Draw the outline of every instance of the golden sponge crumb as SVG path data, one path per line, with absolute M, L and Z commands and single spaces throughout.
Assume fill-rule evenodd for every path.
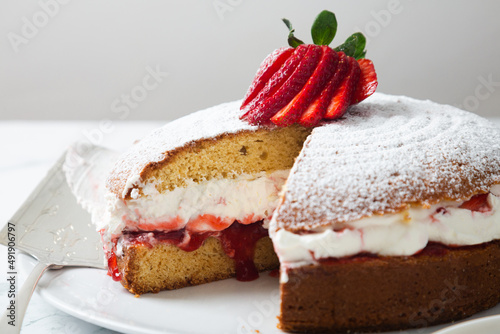
M 152 166 L 144 171 L 143 179 L 148 183 L 155 183 L 158 191 L 162 192 L 185 186 L 187 180 L 198 182 L 215 178 L 234 178 L 240 174 L 251 174 L 261 172 L 272 172 L 276 170 L 287 169 L 292 167 L 295 159 L 299 154 L 305 140 L 310 133 L 311 129 L 295 125 L 286 128 L 262 129 L 252 132 L 242 132 L 235 134 L 221 136 L 217 138 L 198 141 L 171 153 L 166 161 L 159 166 Z
M 284 128 L 262 128 L 255 131 L 245 131 L 234 134 L 225 134 L 215 138 L 196 141 L 174 151 L 167 153 L 167 157 L 163 162 L 150 165 L 144 171 L 141 176 L 145 183 L 154 183 L 159 192 L 170 191 L 178 187 L 186 186 L 188 181 L 200 182 L 206 180 L 224 178 L 234 178 L 241 174 L 253 174 L 261 172 L 270 172 L 291 168 L 312 129 L 295 125 Z M 123 276 L 122 283 L 130 292 L 137 294 L 173 289 L 210 282 L 236 276 L 234 261 L 225 254 L 219 240 L 211 237 L 206 240 L 200 248 L 192 252 L 186 252 L 173 245 L 161 244 L 151 248 L 139 245 L 124 248 L 124 256 L 118 259 L 118 267 Z M 254 257 L 255 265 L 259 271 L 279 268 L 279 263 L 269 236 L 257 241 Z
M 118 259 L 118 267 L 123 276 L 121 283 L 127 289 L 136 295 L 152 292 L 156 293 L 162 290 L 168 290 L 206 283 L 236 276 L 234 261 L 225 254 L 219 240 L 210 236 L 199 249 L 191 252 L 186 252 L 171 244 L 159 244 L 153 247 L 149 247 L 141 245 L 135 245 L 124 248 L 124 255 Z M 254 257 L 255 265 L 259 271 L 275 269 L 279 267 L 279 262 L 269 237 L 264 237 L 257 242 Z

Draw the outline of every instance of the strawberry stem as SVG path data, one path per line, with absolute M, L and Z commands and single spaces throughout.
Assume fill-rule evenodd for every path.
M 335 14 L 327 10 L 323 10 L 316 18 L 313 24 L 311 29 L 311 33 L 314 44 L 319 45 L 329 45 L 335 37 L 337 29 L 337 22 Z
M 340 51 L 344 52 L 347 56 L 351 56 L 357 60 L 365 58 L 366 52 L 365 48 L 366 44 L 366 39 L 361 32 L 357 32 L 348 37 L 344 43 L 334 49 L 335 51 L 340 52 Z
M 294 36 L 295 28 L 294 30 L 291 23 L 288 19 L 284 18 L 282 20 L 285 24 L 287 27 L 289 31 L 288 40 L 289 45 L 292 47 L 296 48 L 298 46 L 302 44 L 304 44 L 304 42 Z
M 319 45 L 329 45 L 333 40 L 337 31 L 337 21 L 334 13 L 326 10 L 323 10 L 316 18 L 311 29 L 311 33 L 314 44 Z M 345 42 L 334 49 L 334 50 L 338 52 L 342 51 L 348 56 L 355 58 L 357 60 L 365 58 L 366 52 L 365 48 L 366 44 L 366 38 L 361 32 L 357 32 L 348 37 Z M 288 40 L 289 45 L 294 48 L 305 43 L 294 36 L 295 30 L 289 20 L 285 18 L 282 19 L 289 31 Z

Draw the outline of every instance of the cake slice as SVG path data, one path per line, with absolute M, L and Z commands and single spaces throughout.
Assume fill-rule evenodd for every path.
M 376 94 L 366 102 L 351 108 L 346 118 L 316 127 L 306 141 L 285 185 L 283 197 L 271 222 L 270 233 L 281 264 L 281 301 L 280 328 L 293 332 L 349 332 L 390 330 L 426 326 L 460 319 L 500 303 L 500 129 L 485 119 L 452 107 L 408 98 Z
M 103 219 L 97 222 L 108 257 L 109 273 L 132 293 L 139 294 L 194 285 L 235 276 L 242 281 L 257 278 L 257 271 L 279 268 L 279 264 L 267 232 L 267 226 L 278 201 L 278 194 L 310 130 L 299 126 L 283 128 L 250 126 L 239 119 L 239 101 L 203 110 L 169 123 L 144 138 L 118 159 L 108 181 L 107 209 Z

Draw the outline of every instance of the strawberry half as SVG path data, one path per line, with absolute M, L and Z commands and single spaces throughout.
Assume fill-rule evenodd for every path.
M 358 61 L 361 71 L 360 79 L 355 93 L 352 104 L 358 103 L 370 96 L 375 92 L 378 85 L 377 75 L 376 74 L 372 60 L 366 59 L 359 59 Z
M 316 68 L 305 85 L 299 93 L 295 96 L 291 102 L 272 117 L 270 121 L 279 126 L 287 126 L 296 122 L 311 103 L 315 97 L 319 95 L 327 82 L 335 72 L 339 58 L 336 52 L 326 46 L 322 46 L 322 56 Z
M 252 100 L 256 97 L 256 96 L 262 89 L 270 79 L 281 67 L 285 62 L 293 53 L 296 49 L 289 47 L 284 47 L 274 51 L 269 55 L 265 59 L 260 66 L 250 87 L 248 91 L 243 100 L 242 107 L 243 108 Z
M 355 59 L 351 57 L 347 57 L 349 69 L 347 75 L 343 79 L 339 87 L 335 93 L 328 107 L 324 117 L 328 119 L 334 119 L 342 117 L 350 105 L 354 95 L 360 76 L 361 71 L 358 63 Z
M 321 47 L 314 45 L 307 45 L 307 53 L 301 60 L 296 69 L 283 85 L 265 100 L 255 107 L 252 111 L 247 114 L 246 118 L 249 123 L 254 125 L 263 124 L 267 124 L 272 116 L 291 101 L 303 87 L 315 69 L 320 59 L 321 53 Z

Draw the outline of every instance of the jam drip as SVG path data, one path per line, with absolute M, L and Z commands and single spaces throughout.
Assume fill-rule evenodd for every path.
M 257 279 L 259 276 L 258 271 L 253 260 L 255 248 L 255 246 L 258 240 L 268 235 L 268 231 L 262 227 L 262 221 L 247 225 L 236 223 L 234 223 L 226 229 L 221 232 L 219 238 L 226 254 L 235 261 L 236 279 L 240 281 L 249 281 Z
M 117 263 L 116 250 L 116 246 L 114 246 L 112 251 L 108 254 L 108 272 L 107 274 L 112 277 L 114 281 L 120 281 L 122 280 L 122 276 L 118 268 Z
M 116 248 L 117 239 L 113 239 L 115 240 L 112 240 L 112 248 L 110 251 L 106 252 L 107 258 L 108 270 L 107 275 L 111 276 L 112 277 L 114 281 L 120 281 L 122 280 L 122 276 L 119 270 L 117 265 Z M 104 231 L 105 230 L 100 230 L 99 233 L 101 234 L 101 238 L 103 237 Z
M 147 232 L 143 231 L 139 232 L 124 232 L 123 236 L 123 240 L 131 245 L 139 245 L 148 247 L 152 247 L 159 243 L 166 243 L 174 245 L 187 252 L 196 251 L 208 237 L 215 237 L 219 239 L 226 254 L 235 261 L 236 278 L 241 281 L 250 281 L 259 277 L 258 271 L 253 261 L 256 243 L 262 238 L 268 236 L 268 232 L 263 226 L 263 221 L 259 221 L 248 225 L 241 224 L 236 221 L 227 228 L 221 231 L 198 233 L 189 232 L 184 229 L 170 232 L 157 231 Z M 119 281 L 123 278 L 117 267 L 116 244 L 118 240 L 113 240 L 113 250 L 108 253 L 108 275 L 112 277 L 115 281 Z

